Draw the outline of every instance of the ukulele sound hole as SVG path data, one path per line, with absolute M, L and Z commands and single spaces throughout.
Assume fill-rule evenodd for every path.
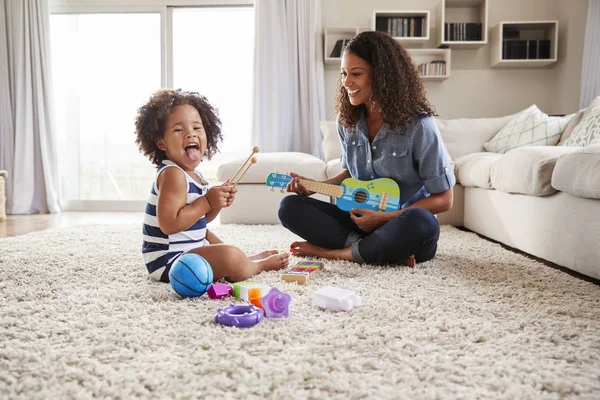
M 364 203 L 367 199 L 367 194 L 365 191 L 359 190 L 355 192 L 354 196 L 354 200 L 358 203 Z

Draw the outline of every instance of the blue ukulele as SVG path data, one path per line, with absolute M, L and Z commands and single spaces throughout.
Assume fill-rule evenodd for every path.
M 349 211 L 353 208 L 366 209 L 389 212 L 396 211 L 400 208 L 400 190 L 396 182 L 389 178 L 380 178 L 369 181 L 363 181 L 353 178 L 347 178 L 342 182 L 340 186 L 307 180 L 302 180 L 299 182 L 309 190 L 318 193 L 327 195 L 335 198 L 337 207 L 342 210 Z M 269 174 L 266 180 L 266 185 L 272 189 L 279 189 L 283 192 L 286 188 L 288 183 L 292 180 L 291 176 L 274 172 Z

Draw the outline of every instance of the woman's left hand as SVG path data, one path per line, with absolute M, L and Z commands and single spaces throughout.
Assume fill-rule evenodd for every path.
M 350 217 L 355 224 L 364 232 L 371 232 L 375 230 L 385 224 L 388 220 L 384 214 L 384 213 L 366 209 L 359 209 L 353 208 L 350 213 Z

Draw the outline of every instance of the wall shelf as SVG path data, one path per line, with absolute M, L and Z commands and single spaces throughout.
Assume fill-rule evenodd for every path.
M 437 46 L 444 48 L 448 47 L 458 49 L 476 49 L 488 43 L 487 29 L 488 31 L 488 0 L 441 0 L 437 9 L 437 23 L 438 31 L 436 37 Z M 475 37 L 479 37 L 479 39 L 472 39 Z
M 359 32 L 359 27 L 329 27 L 325 28 L 324 35 L 324 43 L 323 47 L 324 51 L 324 64 L 335 64 L 339 65 L 341 62 L 341 55 L 338 57 L 331 57 L 331 55 L 337 42 L 340 40 L 348 40 L 356 36 Z
M 491 30 L 490 35 L 491 46 L 490 61 L 492 68 L 539 68 L 549 66 L 557 61 L 558 41 L 558 21 L 514 21 L 510 22 L 502 21 Z
M 403 46 L 408 47 L 422 46 L 429 40 L 430 22 L 430 14 L 428 10 L 406 11 L 401 10 L 391 11 L 381 11 L 377 10 L 373 12 L 371 29 L 388 33 Z
M 426 65 L 426 76 L 422 73 L 425 67 L 421 67 L 420 73 L 421 77 L 424 81 L 442 81 L 447 79 L 450 77 L 451 67 L 451 49 L 407 49 L 411 56 L 413 62 L 418 70 L 420 65 Z

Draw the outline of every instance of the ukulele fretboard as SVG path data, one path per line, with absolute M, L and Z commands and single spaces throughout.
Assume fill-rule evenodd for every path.
M 344 193 L 344 190 L 341 186 L 312 181 L 306 180 L 301 180 L 302 185 L 303 185 L 308 189 L 315 192 L 338 198 L 342 197 Z

